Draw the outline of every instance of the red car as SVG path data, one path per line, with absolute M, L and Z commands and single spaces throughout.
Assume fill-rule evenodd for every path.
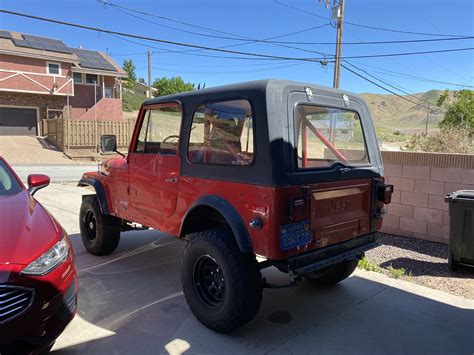
M 44 175 L 29 175 L 28 180 L 28 190 L 5 160 L 0 156 L 0 354 L 11 353 L 35 353 L 49 350 L 57 338 L 75 315 L 77 306 L 77 275 L 72 247 L 68 235 L 60 225 L 32 195 L 40 189 L 49 185 L 49 177 Z

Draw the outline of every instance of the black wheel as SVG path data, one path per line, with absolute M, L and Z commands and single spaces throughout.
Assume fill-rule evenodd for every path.
M 346 261 L 339 263 L 328 268 L 320 271 L 308 273 L 303 276 L 310 282 L 315 284 L 324 285 L 333 285 L 349 277 L 353 273 L 356 268 L 358 264 L 358 260 L 346 260 Z
M 243 254 L 239 249 L 231 231 L 227 229 L 217 229 L 200 232 L 193 235 L 187 244 L 184 251 L 181 269 L 181 276 L 183 291 L 190 309 L 199 321 L 210 329 L 219 332 L 228 332 L 250 321 L 258 312 L 262 298 L 262 277 L 254 254 Z
M 96 195 L 93 195 L 84 197 L 80 210 L 79 220 L 81 236 L 84 246 L 89 253 L 96 255 L 104 255 L 109 254 L 115 250 L 119 244 L 121 228 L 121 220 L 113 216 L 105 215 L 101 213 L 98 201 Z
M 458 267 L 458 265 L 454 258 L 454 254 L 450 252 L 448 258 L 448 269 L 451 271 L 457 271 Z

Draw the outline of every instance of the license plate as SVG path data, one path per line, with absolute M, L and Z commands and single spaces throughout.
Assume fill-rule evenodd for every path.
M 311 233 L 309 221 L 305 221 L 301 222 L 282 225 L 280 229 L 280 247 L 283 251 L 287 250 L 303 245 L 308 244 L 312 239 L 312 233 Z

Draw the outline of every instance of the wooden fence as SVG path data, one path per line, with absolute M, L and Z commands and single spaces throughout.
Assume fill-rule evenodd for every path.
M 59 149 L 63 151 L 67 148 L 72 149 L 85 149 L 96 148 L 99 144 L 100 135 L 110 134 L 117 135 L 117 147 L 128 147 L 134 127 L 134 120 L 114 121 L 101 121 L 97 122 L 93 121 L 72 120 L 61 118 L 59 119 L 43 119 L 43 133 L 49 141 L 56 145 Z

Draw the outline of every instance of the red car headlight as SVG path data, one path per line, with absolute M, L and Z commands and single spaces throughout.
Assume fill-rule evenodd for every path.
M 63 231 L 63 237 L 51 248 L 43 254 L 38 258 L 32 262 L 25 268 L 20 272 L 26 275 L 41 276 L 46 275 L 66 260 L 69 252 L 69 244 L 66 236 Z

